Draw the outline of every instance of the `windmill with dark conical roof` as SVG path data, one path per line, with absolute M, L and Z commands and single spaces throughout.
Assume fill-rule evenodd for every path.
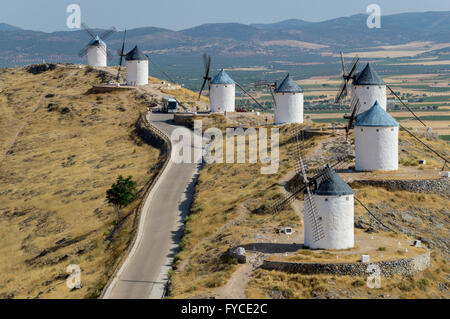
M 149 59 L 147 55 L 145 55 L 143 51 L 136 45 L 132 50 L 125 55 L 126 65 L 126 77 L 127 85 L 132 86 L 138 86 L 147 85 L 148 83 L 149 67 L 148 63 Z
M 303 123 L 303 109 L 304 103 L 303 90 L 292 78 L 288 73 L 285 78 L 278 87 L 276 87 L 273 93 L 273 97 L 275 106 L 274 115 L 274 124 L 278 124 Z
M 305 245 L 314 249 L 346 249 L 354 246 L 354 204 L 353 191 L 337 173 L 333 170 L 348 160 L 344 157 L 335 159 L 335 161 L 329 161 L 324 167 L 316 169 L 309 169 L 304 161 L 304 152 L 305 148 L 304 141 L 305 131 L 296 128 L 295 132 L 296 146 L 296 165 L 295 167 L 297 184 L 291 195 L 287 197 L 283 195 L 270 207 L 269 211 L 274 214 L 280 212 L 300 194 L 303 192 L 304 204 L 304 213 Z
M 352 83 L 352 96 L 358 99 L 360 103 L 360 108 L 356 115 L 357 115 L 368 110 L 377 102 L 380 107 L 384 110 L 386 110 L 386 105 L 387 101 L 386 96 L 386 84 L 382 78 L 378 74 L 370 63 L 367 63 L 363 70 L 355 75 L 355 77 Z
M 314 237 L 314 225 L 311 224 L 311 219 L 305 218 L 304 223 L 304 245 L 312 249 L 348 249 L 354 247 L 354 192 L 350 186 L 331 168 L 327 167 L 324 174 L 316 181 L 316 187 L 312 192 L 311 200 L 304 200 L 305 211 L 312 210 L 311 204 L 314 203 L 318 218 L 321 222 L 324 235 L 321 239 L 317 240 Z

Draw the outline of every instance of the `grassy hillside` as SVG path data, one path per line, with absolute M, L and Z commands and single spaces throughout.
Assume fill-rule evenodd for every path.
M 105 202 L 105 192 L 120 174 L 125 176 L 132 175 L 140 189 L 156 172 L 154 168 L 159 159 L 159 150 L 145 144 L 134 134 L 134 124 L 145 107 L 138 94 L 131 91 L 118 93 L 90 94 L 89 90 L 92 84 L 101 82 L 107 74 L 87 68 L 73 70 L 60 65 L 54 69 L 35 75 L 24 69 L 0 69 L 0 180 L 0 281 L 0 298 L 81 298 L 97 296 L 130 238 L 134 217 L 133 210 L 139 205 L 139 198 L 124 210 L 122 217 L 131 214 L 119 227 L 114 227 L 117 219 L 113 208 Z M 83 288 L 71 291 L 66 286 L 66 267 L 70 264 L 78 264 L 82 271 L 81 277 Z M 112 242 L 110 234 L 116 229 Z

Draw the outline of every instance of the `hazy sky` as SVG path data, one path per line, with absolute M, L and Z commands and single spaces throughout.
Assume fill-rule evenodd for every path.
M 82 21 L 93 27 L 105 28 L 115 25 L 118 29 L 154 26 L 178 30 L 195 26 L 206 23 L 225 22 L 254 23 L 270 23 L 292 18 L 296 18 L 311 21 L 318 21 L 365 12 L 368 5 L 374 3 L 380 5 L 382 15 L 406 12 L 435 11 L 450 11 L 450 0 L 307 0 L 157 0 L 31 0 L 16 0 L 12 1 L 0 0 L 2 5 L 0 11 L 0 22 L 8 23 L 26 29 L 49 31 L 57 31 L 68 30 L 66 23 L 67 16 L 66 9 L 69 4 L 80 4 L 82 12 Z

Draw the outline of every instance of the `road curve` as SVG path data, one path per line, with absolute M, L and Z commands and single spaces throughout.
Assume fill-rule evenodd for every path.
M 162 297 L 167 279 L 167 274 L 178 248 L 178 244 L 182 234 L 183 221 L 189 211 L 198 172 L 202 164 L 177 164 L 170 161 L 154 187 L 146 198 L 139 224 L 137 238 L 129 254 L 124 263 L 116 274 L 102 298 L 109 299 L 158 299 Z M 147 119 L 170 138 L 172 131 L 178 127 L 170 122 L 174 115 L 166 114 L 152 114 L 148 113 Z

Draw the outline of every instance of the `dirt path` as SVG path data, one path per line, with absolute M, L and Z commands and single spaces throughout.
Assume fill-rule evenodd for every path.
M 247 263 L 239 266 L 237 270 L 232 274 L 232 276 L 224 286 L 219 288 L 216 293 L 215 297 L 219 299 L 246 299 L 246 288 L 251 278 L 252 273 L 262 265 L 264 259 L 264 255 L 260 253 L 255 253 L 251 254 L 247 254 Z
M 248 263 L 240 265 L 238 269 L 233 273 L 232 277 L 228 280 L 227 284 L 219 289 L 216 295 L 216 299 L 245 299 L 246 297 L 245 290 L 254 269 L 252 265 Z

